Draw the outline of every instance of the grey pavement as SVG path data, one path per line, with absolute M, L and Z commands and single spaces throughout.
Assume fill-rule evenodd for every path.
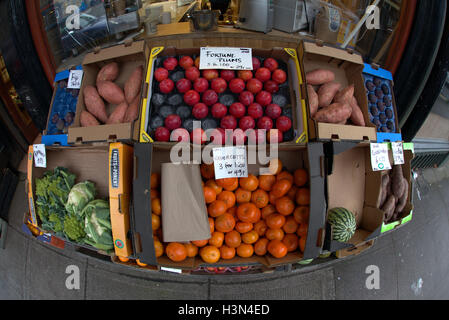
M 410 223 L 378 239 L 373 247 L 357 256 L 340 259 L 317 259 L 312 264 L 298 267 L 292 270 L 258 274 L 202 275 L 177 274 L 144 270 L 115 264 L 107 260 L 84 254 L 71 247 L 61 250 L 50 246 L 22 233 L 21 226 L 23 215 L 27 208 L 23 180 L 18 186 L 10 209 L 8 230 L 5 249 L 0 249 L 0 299 L 173 299 L 177 300 L 192 299 L 236 300 L 241 299 L 294 299 L 449 299 L 449 192 L 449 164 L 445 167 L 419 172 L 414 191 L 415 203 L 414 218 Z M 80 273 L 80 290 L 67 290 L 66 285 L 67 278 L 66 269 L 70 265 L 78 266 Z M 379 289 L 367 289 L 366 284 L 370 275 L 367 271 L 368 266 L 377 266 L 380 273 Z

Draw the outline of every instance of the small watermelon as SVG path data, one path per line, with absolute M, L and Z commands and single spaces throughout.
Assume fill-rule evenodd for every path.
M 355 233 L 356 229 L 356 223 L 354 215 L 352 212 L 344 208 L 334 208 L 329 211 L 328 217 L 328 221 L 333 227 L 333 240 L 341 242 L 347 242 L 352 238 Z

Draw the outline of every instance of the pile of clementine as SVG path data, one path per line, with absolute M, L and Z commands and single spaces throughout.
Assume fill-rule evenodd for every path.
M 247 178 L 229 178 L 215 180 L 213 165 L 201 164 L 201 174 L 204 182 L 203 187 L 209 218 L 211 238 L 192 242 L 188 244 L 169 243 L 164 250 L 170 259 L 177 262 L 198 255 L 207 263 L 217 263 L 220 258 L 226 260 L 236 257 L 248 258 L 254 255 L 261 256 L 268 254 L 276 258 L 282 258 L 290 252 L 299 251 L 304 252 L 308 227 L 310 196 L 309 190 L 306 186 L 308 182 L 307 170 L 301 169 L 291 172 L 282 169 L 282 164 L 280 160 L 270 162 L 270 174 L 258 176 L 249 174 Z M 155 240 L 155 245 L 163 245 Z

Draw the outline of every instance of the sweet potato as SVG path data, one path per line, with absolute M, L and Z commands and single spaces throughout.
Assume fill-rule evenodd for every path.
M 343 103 L 347 102 L 349 103 L 353 97 L 354 93 L 354 85 L 351 85 L 343 89 L 338 92 L 337 93 L 334 98 L 334 102 L 338 102 Z
M 402 196 L 400 197 L 395 209 L 395 213 L 401 214 L 404 209 L 408 199 L 409 191 L 409 185 L 406 179 L 404 178 L 403 177 L 404 192 Z
M 136 96 L 129 106 L 128 107 L 125 113 L 124 119 L 123 122 L 126 123 L 135 121 L 138 117 L 139 113 L 140 100 L 140 96 Z
M 83 88 L 84 101 L 87 111 L 88 111 L 99 120 L 104 123 L 106 122 L 108 118 L 104 102 L 100 96 L 97 90 L 94 86 L 88 85 Z
M 125 114 L 128 108 L 128 104 L 124 101 L 117 106 L 116 106 L 114 110 L 109 117 L 107 121 L 107 124 L 114 124 L 123 123 L 124 121 Z
M 380 209 L 383 206 L 388 195 L 388 192 L 387 187 L 389 186 L 390 178 L 388 174 L 386 174 L 382 176 L 381 191 L 381 193 L 379 205 Z
M 306 74 L 306 80 L 307 84 L 314 85 L 321 85 L 335 80 L 335 75 L 332 71 L 323 69 L 316 69 L 318 70 L 311 71 Z
M 404 179 L 402 168 L 400 165 L 394 165 L 391 173 L 392 183 L 391 187 L 393 195 L 398 199 L 403 195 L 405 188 L 405 186 L 403 182 L 403 177 Z
M 319 110 L 315 115 L 314 119 L 319 122 L 330 123 L 338 123 L 346 121 L 351 115 L 352 110 L 350 106 L 347 104 L 338 103 L 334 103 L 327 107 Z
M 364 127 L 366 125 L 364 117 L 362 112 L 359 106 L 355 97 L 351 97 L 353 98 L 350 101 L 350 105 L 352 109 L 352 113 L 350 118 L 354 125 L 358 126 L 362 126 Z
M 389 221 L 393 215 L 395 210 L 395 203 L 396 199 L 394 195 L 390 195 L 387 200 L 384 204 L 381 209 L 384 213 L 384 221 Z
M 138 66 L 133 72 L 125 84 L 124 89 L 125 97 L 127 104 L 131 104 L 136 96 L 140 93 L 143 74 L 143 66 Z
M 336 82 L 332 82 L 324 84 L 320 87 L 318 91 L 319 103 L 319 107 L 322 108 L 329 106 L 337 93 L 340 89 L 341 88 L 341 84 Z
M 319 101 L 318 96 L 312 85 L 307 85 L 307 92 L 309 100 L 309 104 L 310 112 L 311 117 L 313 118 L 318 110 Z
M 106 65 L 101 68 L 97 75 L 97 84 L 101 81 L 114 81 L 117 79 L 119 72 L 119 67 L 117 63 L 113 62 Z
M 80 115 L 80 123 L 82 127 L 97 126 L 101 124 L 98 121 L 90 112 L 83 110 Z
M 122 89 L 116 84 L 110 81 L 100 81 L 97 85 L 98 91 L 100 95 L 101 96 L 109 103 L 117 105 L 120 104 L 125 101 L 125 97 Z

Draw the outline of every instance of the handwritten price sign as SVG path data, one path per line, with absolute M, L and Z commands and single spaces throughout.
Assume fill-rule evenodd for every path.
M 371 145 L 370 143 L 371 159 L 371 163 L 373 171 L 376 171 L 391 170 L 391 166 L 389 158 L 388 149 L 388 145 L 383 143 L 372 143 Z
M 252 59 L 252 48 L 243 48 L 221 47 L 202 47 L 200 53 L 200 64 L 199 69 L 219 69 L 242 70 L 253 70 Z
M 214 148 L 213 153 L 215 176 L 216 179 L 230 178 L 234 178 L 247 177 L 248 175 L 246 147 L 224 147 L 222 148 Z
M 397 165 L 401 165 L 405 163 L 404 160 L 403 146 L 402 142 L 393 142 L 391 143 L 393 156 L 394 164 Z

